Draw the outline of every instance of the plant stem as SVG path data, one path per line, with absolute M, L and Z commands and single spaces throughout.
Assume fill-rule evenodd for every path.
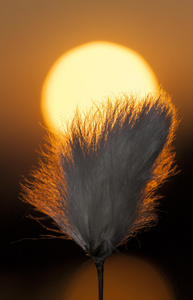
M 103 300 L 103 276 L 104 266 L 103 268 L 104 264 L 104 261 L 99 261 L 101 262 L 95 262 L 97 270 L 98 278 L 98 286 L 99 300 Z

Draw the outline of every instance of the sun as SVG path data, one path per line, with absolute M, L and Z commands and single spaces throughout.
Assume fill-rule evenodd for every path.
M 132 50 L 120 45 L 108 42 L 92 42 L 77 47 L 66 53 L 55 62 L 48 74 L 43 85 L 41 101 L 41 109 L 46 125 L 52 130 L 61 126 L 64 120 L 68 120 L 72 117 L 77 106 L 83 111 L 91 105 L 92 101 L 101 101 L 101 99 L 110 95 L 117 95 L 121 93 L 136 93 L 141 96 L 148 93 L 157 91 L 158 87 L 158 83 L 155 75 L 145 60 L 137 53 Z

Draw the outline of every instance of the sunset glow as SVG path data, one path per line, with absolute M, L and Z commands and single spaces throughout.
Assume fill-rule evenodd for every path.
M 105 280 L 104 299 L 109 300 L 126 299 L 139 300 L 174 300 L 175 298 L 172 287 L 166 277 L 155 267 L 149 263 L 141 259 L 134 257 L 121 255 L 123 256 L 113 256 L 105 262 Z M 96 272 L 94 264 L 91 262 L 78 270 L 71 279 L 64 298 L 70 300 L 97 299 L 97 287 Z
M 61 122 L 72 117 L 77 105 L 84 111 L 92 102 L 100 100 L 104 97 L 111 95 L 116 95 L 124 92 L 128 93 L 133 92 L 143 96 L 147 93 L 152 92 L 156 92 L 158 85 L 155 75 L 149 66 L 141 56 L 132 50 L 116 44 L 104 42 L 94 42 L 79 46 L 66 53 L 58 59 L 49 72 L 43 86 L 42 95 L 41 108 L 46 125 L 51 129 L 61 126 Z

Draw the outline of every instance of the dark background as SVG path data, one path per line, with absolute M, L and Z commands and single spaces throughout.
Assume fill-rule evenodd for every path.
M 193 262 L 192 254 L 193 248 L 193 227 L 192 223 L 193 197 L 192 187 L 193 183 L 192 169 L 193 165 L 193 97 L 193 58 L 193 20 L 192 15 L 193 1 L 125 1 L 60 1 L 4 1 L 0 0 L 0 51 L 1 55 L 0 96 L 1 105 L 0 114 L 0 146 L 1 163 L 0 232 L 1 236 L 0 255 L 0 298 L 4 300 L 19 299 L 55 299 L 50 295 L 59 293 L 58 284 L 65 283 L 74 269 L 88 260 L 82 250 L 73 242 L 59 239 L 43 239 L 41 235 L 50 234 L 39 223 L 26 217 L 33 212 L 32 208 L 19 200 L 21 177 L 27 175 L 32 166 L 37 165 L 38 155 L 36 151 L 43 142 L 44 130 L 39 124 L 44 124 L 40 110 L 40 100 L 41 90 L 45 77 L 53 63 L 64 53 L 74 47 L 90 41 L 104 40 L 121 44 L 130 48 L 142 55 L 152 68 L 165 90 L 172 95 L 174 102 L 178 108 L 181 121 L 175 144 L 177 154 L 176 159 L 180 173 L 168 181 L 160 190 L 163 196 L 160 206 L 160 220 L 158 225 L 147 232 L 140 233 L 125 246 L 118 248 L 122 253 L 135 254 L 155 262 L 164 272 L 172 284 L 178 299 L 188 300 L 193 298 L 193 282 L 192 278 Z M 51 220 L 46 220 L 45 224 L 51 227 Z M 45 289 L 47 294 L 41 294 Z

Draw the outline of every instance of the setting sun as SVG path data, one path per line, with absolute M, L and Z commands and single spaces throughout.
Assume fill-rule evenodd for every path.
M 42 95 L 41 108 L 46 125 L 51 129 L 61 126 L 61 122 L 71 118 L 77 106 L 83 111 L 94 101 L 98 101 L 110 95 L 117 95 L 120 93 L 136 93 L 141 96 L 150 92 L 156 92 L 158 85 L 157 80 L 152 70 L 143 58 L 138 54 L 132 50 L 119 45 L 107 42 L 92 42 L 75 48 L 61 56 L 52 67 L 48 74 L 43 86 Z

